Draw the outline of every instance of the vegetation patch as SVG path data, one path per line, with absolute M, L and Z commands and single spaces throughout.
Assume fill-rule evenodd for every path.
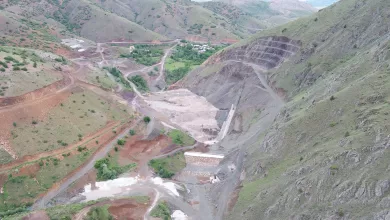
M 129 54 L 121 54 L 120 57 L 125 58 L 132 58 L 137 62 L 144 65 L 149 66 L 151 66 L 159 62 L 162 56 L 163 56 L 163 52 L 162 48 L 154 46 L 146 45 L 134 45 L 135 49 Z
M 170 208 L 168 206 L 167 202 L 163 201 L 164 202 L 159 202 L 159 204 L 151 211 L 150 215 L 153 217 L 160 218 L 165 220 L 169 220 L 171 219 L 170 212 Z
M 149 162 L 149 164 L 154 170 L 156 174 L 163 178 L 170 178 L 180 171 L 184 168 L 185 168 L 186 164 L 184 156 L 184 153 L 180 152 L 181 153 L 177 153 L 174 155 L 159 159 L 154 159 Z
M 145 92 L 149 91 L 149 89 L 146 81 L 143 77 L 139 75 L 134 75 L 136 76 L 128 77 L 128 78 L 130 81 L 134 83 L 138 90 L 143 91 L 141 92 Z
M 92 207 L 90 210 L 87 214 L 87 216 L 83 219 L 86 220 L 110 220 L 114 219 L 112 215 L 109 213 L 108 209 L 108 205 L 104 205 L 106 206 L 96 207 Z
M 39 162 L 39 170 L 27 176 L 26 175 L 16 176 L 19 173 L 10 174 L 8 179 L 3 186 L 4 193 L 0 195 L 0 203 L 5 205 L 0 206 L 0 212 L 16 213 L 25 211 L 25 208 L 31 206 L 32 204 L 39 195 L 45 192 L 53 186 L 53 184 L 64 178 L 69 173 L 85 162 L 93 152 L 91 151 L 87 151 L 82 153 L 69 155 L 61 160 L 57 158 L 42 158 Z
M 97 171 L 97 179 L 101 181 L 107 180 L 111 180 L 116 178 L 121 174 L 127 171 L 128 171 L 136 166 L 136 164 L 134 163 L 123 166 L 119 166 L 116 164 L 111 160 L 107 158 L 104 158 L 97 161 L 96 161 L 94 166 Z
M 174 143 L 181 146 L 190 146 L 194 144 L 195 142 L 195 140 L 190 136 L 188 134 L 176 129 L 175 129 L 168 132 L 168 136 L 172 139 L 173 143 Z
M 176 49 L 167 61 L 167 67 L 165 71 L 166 73 L 166 82 L 169 84 L 173 84 L 185 77 L 187 73 L 197 66 L 201 64 L 212 55 L 216 52 L 223 48 L 225 46 L 214 46 L 214 47 L 207 45 L 196 45 L 189 43 L 182 46 L 177 46 Z
M 114 67 L 112 68 L 106 67 L 102 68 L 106 70 L 117 79 L 116 80 L 116 81 L 122 84 L 129 89 L 131 89 L 131 85 L 130 84 L 123 76 L 123 75 L 120 70 Z

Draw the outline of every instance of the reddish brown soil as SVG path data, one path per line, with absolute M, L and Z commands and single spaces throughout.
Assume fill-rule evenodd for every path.
M 31 213 L 28 215 L 22 218 L 22 220 L 50 220 L 49 216 L 47 215 L 45 211 L 37 211 L 32 213 Z
M 26 176 L 35 177 L 38 172 L 40 169 L 40 168 L 39 164 L 35 163 L 37 164 L 31 164 L 23 167 L 19 169 L 19 172 L 15 174 L 12 175 L 16 176 Z
M 62 48 L 58 48 L 55 50 L 55 54 L 61 56 L 67 57 L 67 58 L 71 56 L 72 52 L 72 51 L 69 50 L 69 49 L 61 47 Z
M 232 195 L 229 200 L 228 205 L 228 211 L 231 212 L 237 201 L 239 196 L 239 193 L 242 187 L 240 186 L 236 188 L 232 194 Z
M 120 199 L 122 200 L 117 200 L 112 203 L 108 210 L 113 215 L 115 219 L 124 220 L 142 220 L 144 215 L 148 209 L 149 205 L 148 203 L 144 204 L 141 204 L 136 202 L 132 200 L 124 199 Z
M 130 162 L 135 162 L 139 164 L 146 163 L 154 157 L 159 155 L 163 152 L 165 148 L 169 147 L 172 143 L 170 139 L 166 136 L 160 135 L 156 139 L 152 140 L 140 140 L 137 138 L 132 138 L 125 143 L 124 147 L 120 150 L 120 154 L 118 159 L 120 164 L 127 164 Z
M 4 174 L 0 174 L 0 188 L 2 188 L 4 184 L 7 180 L 8 179 L 8 175 Z

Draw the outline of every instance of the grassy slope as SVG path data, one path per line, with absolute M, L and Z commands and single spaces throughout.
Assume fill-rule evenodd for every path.
M 73 93 L 62 105 L 55 108 L 50 112 L 50 117 L 42 121 L 37 121 L 37 125 L 33 125 L 30 120 L 23 123 L 19 123 L 12 131 L 15 136 L 11 141 L 12 146 L 19 156 L 29 155 L 64 147 L 62 143 L 71 144 L 75 143 L 79 141 L 79 134 L 83 136 L 90 134 L 105 126 L 108 121 L 126 119 L 126 114 L 117 107 L 110 106 L 108 103 L 92 92 L 86 90 L 81 93 Z
M 43 87 L 62 79 L 62 76 L 59 71 L 56 71 L 52 66 L 59 63 L 53 60 L 49 61 L 45 61 L 37 55 L 43 51 L 24 50 L 20 48 L 8 47 L 0 47 L 0 61 L 6 63 L 5 57 L 12 57 L 17 61 L 12 61 L 9 63 L 7 63 L 8 68 L 4 68 L 5 70 L 0 77 L 0 84 L 1 88 L 0 92 L 0 96 L 4 96 L 7 97 L 23 95 L 24 94 Z M 15 62 L 19 62 L 21 68 L 26 68 L 28 71 L 21 70 L 13 71 L 13 65 L 19 64 Z M 52 53 L 51 56 L 58 57 Z M 34 67 L 34 62 L 36 63 L 36 67 Z
M 236 27 L 232 26 L 231 21 L 225 17 L 218 14 L 198 4 L 185 1 L 179 1 L 175 2 L 168 0 L 169 1 L 149 0 L 145 1 L 135 0 L 123 0 L 119 1 L 107 0 L 107 1 L 99 3 L 101 7 L 112 11 L 118 14 L 123 14 L 123 16 L 151 30 L 171 38 L 183 37 L 189 34 L 194 35 L 198 35 L 204 37 L 209 37 L 212 39 L 216 39 L 231 38 L 236 39 L 241 35 L 245 35 L 237 30 L 236 32 Z M 196 33 L 190 30 L 194 24 L 202 24 L 203 26 L 201 33 Z M 225 22 L 225 27 L 221 25 Z M 211 28 L 211 26 L 216 26 L 215 28 Z M 248 19 L 248 21 L 255 22 L 249 19 Z M 211 34 L 215 32 L 215 36 Z M 123 7 L 118 7 L 119 4 Z
M 330 217 L 339 218 L 344 216 L 348 219 L 358 219 L 364 216 L 373 219 L 390 204 L 383 199 L 389 194 L 385 173 L 389 171 L 390 165 L 388 159 L 389 149 L 383 145 L 388 141 L 386 137 L 389 127 L 386 117 L 390 112 L 389 98 L 390 94 L 389 85 L 388 55 L 389 43 L 386 37 L 390 4 L 386 1 L 367 1 L 345 0 L 314 15 L 262 33 L 253 38 L 270 35 L 282 35 L 301 40 L 303 44 L 301 51 L 289 61 L 270 73 L 271 80 L 288 92 L 288 102 L 285 109 L 265 136 L 260 135 L 258 142 L 249 148 L 249 158 L 246 164 L 247 178 L 244 182 L 237 202 L 229 217 L 231 219 L 243 218 L 250 219 L 285 219 L 292 216 L 311 219 Z M 248 43 L 250 39 L 232 47 Z
M 106 11 L 86 0 L 81 1 L 73 1 L 68 4 L 66 10 L 70 15 L 70 21 L 79 24 L 81 27 L 79 32 L 82 37 L 98 42 L 111 41 L 109 40 L 121 39 L 139 41 L 164 40 L 165 37 L 144 28 L 133 22 L 108 11 Z M 83 18 L 85 11 L 89 11 L 89 17 Z

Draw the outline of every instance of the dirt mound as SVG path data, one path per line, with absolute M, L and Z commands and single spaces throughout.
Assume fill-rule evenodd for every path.
M 143 217 L 148 208 L 148 204 L 141 204 L 136 202 L 132 200 L 128 200 L 125 199 L 121 200 L 117 200 L 112 203 L 112 204 L 108 209 L 111 214 L 116 218 L 114 219 L 129 220 L 139 220 L 143 219 Z
M 125 164 L 129 162 L 135 162 L 140 163 L 149 161 L 149 160 L 165 151 L 165 149 L 170 147 L 172 144 L 171 140 L 167 136 L 161 135 L 156 138 L 157 139 L 151 140 L 140 140 L 135 138 L 128 140 L 123 148 L 120 152 L 119 161 L 121 164 Z

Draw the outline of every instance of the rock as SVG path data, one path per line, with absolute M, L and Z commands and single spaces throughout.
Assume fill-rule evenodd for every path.
M 383 181 L 378 181 L 375 188 L 375 195 L 378 197 L 382 197 L 390 188 L 390 180 L 381 180 Z

